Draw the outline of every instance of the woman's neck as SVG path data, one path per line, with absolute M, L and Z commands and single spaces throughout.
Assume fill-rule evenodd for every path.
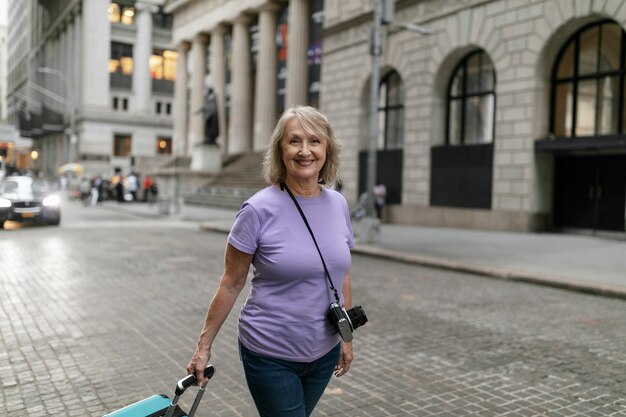
M 313 182 L 309 181 L 305 182 L 300 182 L 296 180 L 291 178 L 286 178 L 285 182 L 287 186 L 292 193 L 297 196 L 310 198 L 318 196 L 322 192 L 317 182 Z

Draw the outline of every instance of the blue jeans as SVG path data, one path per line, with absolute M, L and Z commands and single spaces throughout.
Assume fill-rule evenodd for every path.
M 321 397 L 331 377 L 339 358 L 340 348 L 340 343 L 324 356 L 310 363 L 294 362 L 266 357 L 252 352 L 239 342 L 240 357 L 242 361 L 247 384 L 254 401 L 260 417 L 308 417 Z

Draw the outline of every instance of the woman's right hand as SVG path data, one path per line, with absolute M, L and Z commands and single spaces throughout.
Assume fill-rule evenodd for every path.
M 186 368 L 188 374 L 195 374 L 197 379 L 197 385 L 200 385 L 208 379 L 204 375 L 204 371 L 208 363 L 211 356 L 210 349 L 201 349 L 198 347 L 195 352 L 192 358 Z

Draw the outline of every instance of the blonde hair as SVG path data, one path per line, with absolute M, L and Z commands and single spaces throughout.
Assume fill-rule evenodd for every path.
M 332 184 L 336 182 L 338 178 L 340 144 L 335 137 L 332 129 L 326 117 L 315 108 L 308 106 L 297 106 L 285 110 L 278 121 L 274 130 L 267 148 L 263 164 L 265 178 L 268 183 L 273 184 L 278 184 L 285 181 L 287 173 L 286 168 L 282 159 L 282 141 L 284 137 L 287 123 L 293 118 L 297 118 L 304 130 L 309 134 L 325 139 L 326 143 L 326 159 L 324 164 L 320 171 L 318 178 L 318 183 L 323 184 Z

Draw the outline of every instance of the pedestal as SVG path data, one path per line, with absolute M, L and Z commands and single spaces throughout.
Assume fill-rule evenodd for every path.
M 173 163 L 154 172 L 153 175 L 159 187 L 159 193 L 158 210 L 160 214 L 179 214 L 184 204 L 184 197 L 188 195 L 196 192 L 210 182 L 215 179 L 216 175 L 205 171 L 192 171 L 189 166 L 188 158 L 178 158 Z
M 218 145 L 212 144 L 199 144 L 194 146 L 192 151 L 191 170 L 196 171 L 210 173 L 220 173 L 222 166 L 222 155 L 221 150 Z
M 368 217 L 364 217 L 358 221 L 353 222 L 353 231 L 355 235 L 357 242 L 363 244 L 375 244 L 380 243 L 380 220 L 377 218 Z

